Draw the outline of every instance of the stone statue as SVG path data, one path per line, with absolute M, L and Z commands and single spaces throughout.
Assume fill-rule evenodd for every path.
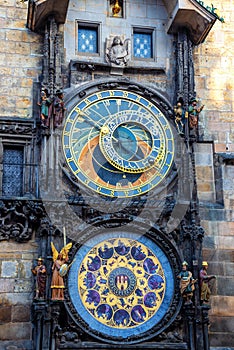
M 40 102 L 38 102 L 38 104 L 40 107 L 40 112 L 41 126 L 47 128 L 49 127 L 50 111 L 51 101 L 48 95 L 48 91 L 46 89 L 42 89 L 41 91 Z
M 109 46 L 110 42 L 110 39 L 107 40 L 106 58 L 107 62 L 111 63 L 112 64 L 110 65 L 123 67 L 126 66 L 130 58 L 130 39 L 126 39 L 123 43 L 120 36 L 115 36 L 113 39 L 111 46 Z
M 185 260 L 182 264 L 182 270 L 177 277 L 178 278 L 180 279 L 180 291 L 183 298 L 185 302 L 185 304 L 189 304 L 192 303 L 191 298 L 192 300 L 193 292 L 195 289 L 194 283 L 195 284 L 197 280 L 194 279 L 191 272 L 187 270 L 188 264 Z
M 202 264 L 202 268 L 200 271 L 199 278 L 200 276 L 200 289 L 201 293 L 200 297 L 201 303 L 205 302 L 205 303 L 209 302 L 211 293 L 209 286 L 209 281 L 216 278 L 216 276 L 214 275 L 208 275 L 207 273 L 208 267 L 208 263 L 205 261 L 203 261 Z
M 174 106 L 174 114 L 176 127 L 179 134 L 183 135 L 184 133 L 185 118 L 186 116 L 185 110 L 184 110 L 182 101 L 179 100 L 176 106 Z
M 188 109 L 189 123 L 190 130 L 191 129 L 197 129 L 198 127 L 198 118 L 201 111 L 203 110 L 204 106 L 203 104 L 201 107 L 198 107 L 197 105 L 197 101 L 194 97 L 190 102 Z
M 35 299 L 45 299 L 46 289 L 46 279 L 47 277 L 46 272 L 46 268 L 44 264 L 43 266 L 43 260 L 42 258 L 38 258 L 37 261 L 37 266 L 36 266 L 32 269 L 31 270 L 34 276 L 35 274 L 36 278 L 36 292 Z
M 51 299 L 54 300 L 64 300 L 64 288 L 65 288 L 63 278 L 66 273 L 68 269 L 68 264 L 67 266 L 68 258 L 68 253 L 72 246 L 72 243 L 69 243 L 64 246 L 58 254 L 58 252 L 55 247 L 52 241 L 51 243 L 51 247 L 53 255 L 52 277 L 51 286 L 52 291 L 52 295 Z
M 54 122 L 54 126 L 55 128 L 61 125 L 63 121 L 64 115 L 64 113 L 66 109 L 64 107 L 63 93 L 61 90 L 57 90 L 59 91 L 56 91 L 56 96 L 53 103 L 54 110 L 53 108 Z

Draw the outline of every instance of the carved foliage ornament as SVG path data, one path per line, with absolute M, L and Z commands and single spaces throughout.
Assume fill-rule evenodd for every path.
M 25 242 L 31 239 L 33 230 L 33 225 L 37 224 L 39 219 L 43 214 L 43 209 L 41 204 L 37 202 L 29 201 L 0 201 L 0 241 L 5 240 L 13 239 L 18 242 Z

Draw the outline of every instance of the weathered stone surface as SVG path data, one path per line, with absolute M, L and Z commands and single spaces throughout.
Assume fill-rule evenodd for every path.
M 30 306 L 24 305 L 17 305 L 13 307 L 12 308 L 12 317 L 11 321 L 14 322 L 29 322 L 30 320 Z
M 219 276 L 217 281 L 218 289 L 217 291 L 218 295 L 230 296 L 234 296 L 234 278 L 230 277 L 232 276 L 227 277 L 223 277 Z
M 4 277 L 13 277 L 11 278 L 17 277 L 18 270 L 17 272 L 18 264 L 18 262 L 16 261 L 3 261 L 2 263 L 2 267 L 1 276 Z
M 211 310 L 210 315 L 213 316 L 234 316 L 234 296 L 212 296 L 211 303 Z
M 0 325 L 0 339 L 3 340 L 15 339 L 15 341 L 17 340 L 26 339 L 30 339 L 31 337 L 31 324 L 29 323 L 23 322 L 25 323 L 6 323 L 2 325 Z
M 0 294 L 0 304 L 3 303 L 3 304 L 12 305 L 24 304 L 26 305 L 32 302 L 32 293 L 28 293 L 24 292 L 17 293 L 11 292 L 13 293 L 4 293 Z M 32 288 L 31 290 L 33 290 Z
M 32 341 L 30 340 L 25 340 L 21 341 L 17 341 L 17 345 L 15 341 L 0 341 L 1 350 L 32 350 Z
M 12 307 L 10 306 L 0 306 L 0 324 L 3 324 L 11 322 L 11 317 Z
M 1 69 L 0 77 L 3 86 L 4 79 L 7 81 L 6 89 L 1 89 L 0 96 L 0 101 L 6 101 L 1 103 L 1 109 L 0 116 L 14 116 L 26 118 L 31 115 L 32 103 L 31 93 L 32 83 L 31 78 L 26 84 L 25 80 L 24 83 L 18 82 L 14 92 L 14 76 L 25 76 L 25 70 L 29 68 L 33 70 L 33 77 L 37 77 L 38 74 L 35 71 L 37 67 L 41 62 L 41 57 L 35 55 L 40 51 L 36 46 L 41 47 L 41 36 L 30 32 L 26 27 L 27 7 L 23 2 L 15 2 L 15 0 L 3 0 L 0 5 L 0 25 L 1 29 L 0 42 L 0 69 L 4 67 L 5 71 Z M 17 89 L 21 87 L 29 87 L 29 89 L 22 91 L 22 95 Z M 31 43 L 34 43 L 34 48 L 31 47 Z M 16 71 L 14 69 L 18 70 L 18 74 L 15 75 Z M 24 98 L 19 99 L 20 95 Z
M 232 349 L 234 349 L 229 346 L 233 344 L 233 332 L 227 333 L 228 332 L 223 332 L 217 333 L 219 332 L 213 333 L 210 332 L 210 342 L 211 346 L 216 346 L 221 347 L 221 349 L 227 350 Z
M 0 293 L 7 292 L 13 292 L 14 286 L 14 279 L 6 278 L 0 278 Z
M 212 321 L 210 325 L 210 330 L 212 333 L 215 332 L 233 332 L 234 326 L 234 317 L 212 317 Z

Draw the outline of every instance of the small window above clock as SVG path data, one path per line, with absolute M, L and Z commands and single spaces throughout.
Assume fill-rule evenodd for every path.
M 133 28 L 133 55 L 135 59 L 153 59 L 154 57 L 154 44 L 153 46 L 154 39 L 154 31 L 153 29 L 139 28 Z
M 99 42 L 100 38 L 99 31 L 99 23 L 97 23 L 81 22 L 77 21 L 77 54 L 85 55 L 89 54 L 98 55 L 99 53 Z

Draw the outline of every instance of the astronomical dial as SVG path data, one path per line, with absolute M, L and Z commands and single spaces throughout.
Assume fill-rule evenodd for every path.
M 123 198 L 136 196 L 147 192 L 158 185 L 165 178 L 171 167 L 174 156 L 174 140 L 171 128 L 166 118 L 158 108 L 150 101 L 134 92 L 117 90 L 106 90 L 91 94 L 77 104 L 70 113 L 65 123 L 63 134 L 63 148 L 65 157 L 70 169 L 77 178 L 81 182 L 92 190 L 106 196 Z

